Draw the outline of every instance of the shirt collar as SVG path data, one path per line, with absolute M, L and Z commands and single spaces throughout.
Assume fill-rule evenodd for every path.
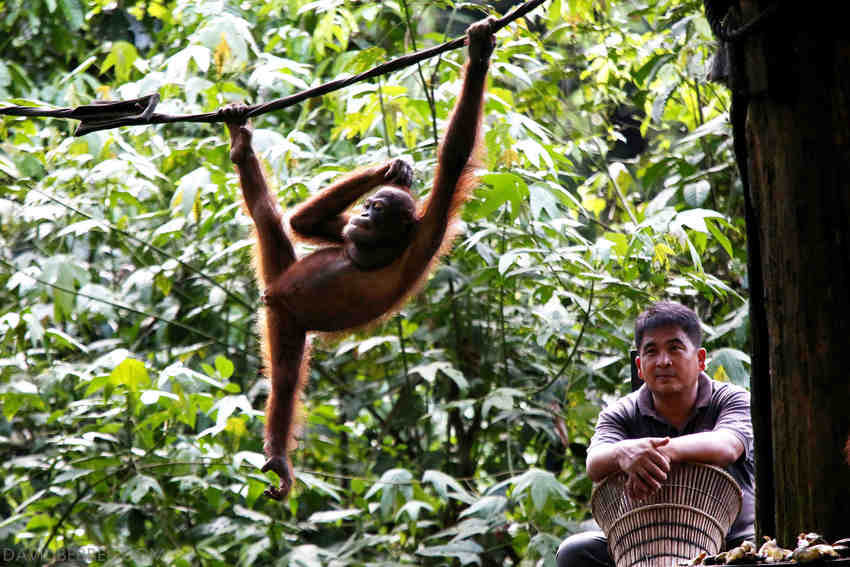
M 649 416 L 661 422 L 667 423 L 665 419 L 656 412 L 654 406 L 654 402 L 651 393 L 645 383 L 637 390 L 637 405 L 639 412 L 643 415 Z M 696 412 L 695 410 L 708 406 L 710 402 L 712 393 L 712 387 L 711 380 L 705 372 L 700 372 L 698 380 L 698 391 L 694 409 L 690 415 L 688 421 L 693 417 Z

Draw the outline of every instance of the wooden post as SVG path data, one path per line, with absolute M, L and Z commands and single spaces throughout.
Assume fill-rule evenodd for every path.
M 831 540 L 847 536 L 847 519 L 850 515 L 850 469 L 841 452 L 850 431 L 850 377 L 845 357 L 850 353 L 850 106 L 850 44 L 829 10 L 805 9 L 782 2 L 766 27 L 742 42 L 749 103 L 746 125 L 749 180 L 758 240 L 758 254 L 763 286 L 753 297 L 762 297 L 767 339 L 758 376 L 754 376 L 754 404 L 769 396 L 770 416 L 766 423 L 772 435 L 771 471 L 775 487 L 773 494 L 757 493 L 758 502 L 774 512 L 776 535 L 782 545 L 791 546 L 800 531 L 817 531 Z M 740 0 L 743 21 L 753 20 L 774 4 L 776 0 Z M 764 474 L 765 461 L 759 463 L 758 475 Z M 757 432 L 759 442 L 765 435 Z

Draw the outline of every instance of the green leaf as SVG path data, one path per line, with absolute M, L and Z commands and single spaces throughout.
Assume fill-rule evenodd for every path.
M 59 0 L 65 19 L 71 31 L 76 31 L 83 27 L 84 23 L 84 12 L 79 0 Z
M 463 502 L 470 504 L 475 501 L 474 497 L 466 491 L 462 485 L 455 479 L 449 475 L 437 470 L 429 470 L 424 473 L 421 483 L 431 483 L 441 498 L 445 499 L 454 498 Z M 451 488 L 451 492 L 449 492 L 448 488 Z
M 47 410 L 47 406 L 38 394 L 34 391 L 29 391 L 25 392 L 20 389 L 24 386 L 34 388 L 34 385 L 27 382 L 16 382 L 11 385 L 11 389 L 1 394 L 0 399 L 2 402 L 2 409 L 4 417 L 10 421 L 17 413 L 23 409 L 33 408 L 43 411 Z
M 460 513 L 459 518 L 473 517 L 477 517 L 482 519 L 489 520 L 502 517 L 507 506 L 507 499 L 503 496 L 491 496 L 483 496 L 476 502 Z
M 525 139 L 517 142 L 515 148 L 524 154 L 534 168 L 539 169 L 544 165 L 551 170 L 554 166 L 554 162 L 546 149 L 541 144 L 534 140 L 530 139 Z
M 490 409 L 495 408 L 507 411 L 514 408 L 514 399 L 526 397 L 522 391 L 515 389 L 502 387 L 494 390 L 487 395 L 482 406 L 482 418 L 486 418 L 489 413 Z
M 512 173 L 489 173 L 481 176 L 481 181 L 486 184 L 488 188 L 482 187 L 476 191 L 477 206 L 475 212 L 476 218 L 484 218 L 489 216 L 507 202 L 511 202 L 511 218 L 516 218 L 519 213 L 522 203 L 529 193 L 528 186 L 520 176 Z
M 164 397 L 176 401 L 181 400 L 178 396 L 172 393 L 159 390 L 146 390 L 141 393 L 140 400 L 144 405 L 149 405 L 157 403 L 161 397 Z
M 151 382 L 149 375 L 145 366 L 141 361 L 131 358 L 127 358 L 120 363 L 109 375 L 109 382 L 114 385 L 122 385 L 127 386 L 130 391 L 134 392 L 138 391 L 141 387 L 149 386 Z
M 674 61 L 674 56 L 669 53 L 658 53 L 648 59 L 646 63 L 633 74 L 634 79 L 638 84 L 647 85 L 653 80 L 663 66 Z
M 224 379 L 227 380 L 233 375 L 235 367 L 233 363 L 227 358 L 220 355 L 216 357 L 214 362 L 217 373 Z
M 212 57 L 212 53 L 210 48 L 200 45 L 191 45 L 174 54 L 167 59 L 166 75 L 169 80 L 176 81 L 181 83 L 185 81 L 189 78 L 189 64 L 193 61 L 202 74 L 206 73 L 209 69 Z
M 360 341 L 357 346 L 358 354 L 362 355 L 371 350 L 381 345 L 386 344 L 394 345 L 398 343 L 398 337 L 391 335 L 387 335 L 385 336 L 376 336 Z
M 699 232 L 708 233 L 708 229 L 705 220 L 709 218 L 724 218 L 723 215 L 715 211 L 697 208 L 683 211 L 677 214 L 671 225 L 671 230 L 677 230 L 673 227 L 683 226 L 687 226 Z
M 559 200 L 558 196 L 552 194 L 552 189 L 549 185 L 541 184 L 534 184 L 529 186 L 530 205 L 532 218 L 537 219 L 542 219 L 544 211 L 551 219 L 562 217 L 558 204 Z
M 387 519 L 391 517 L 393 508 L 397 500 L 401 500 L 408 501 L 412 496 L 412 486 L 413 476 L 407 469 L 395 468 L 384 472 L 380 480 L 371 487 L 364 497 L 367 500 L 379 492 L 381 492 L 381 497 L 380 506 L 382 517 Z
M 612 162 L 608 167 L 609 175 L 619 189 L 625 195 L 633 184 L 633 179 L 628 170 L 622 162 Z
M 656 94 L 652 106 L 651 116 L 654 123 L 661 123 L 667 103 L 672 94 L 678 87 L 679 83 L 675 81 L 669 82 L 668 80 L 660 89 L 656 89 Z
M 135 62 L 138 58 L 138 54 L 135 47 L 130 43 L 123 41 L 117 41 L 112 44 L 112 48 L 101 66 L 101 73 L 106 73 L 109 69 L 114 68 L 117 80 L 120 82 L 126 82 L 129 78 Z M 76 0 L 60 0 L 64 3 L 68 2 L 76 2 Z
M 560 499 L 567 500 L 570 498 L 568 489 L 558 481 L 551 472 L 538 469 L 532 469 L 513 479 L 514 485 L 512 494 L 515 496 L 526 492 L 530 492 L 531 500 L 535 509 L 539 512 L 544 511 L 547 503 L 550 499 L 556 500 Z
M 705 224 L 709 231 L 720 244 L 729 256 L 730 258 L 734 258 L 734 253 L 731 242 L 728 237 L 721 232 L 715 223 L 719 223 L 724 221 L 712 219 L 705 219 Z
M 394 520 L 397 522 L 403 521 L 403 516 L 407 516 L 410 521 L 414 522 L 418 521 L 420 515 L 423 509 L 434 513 L 434 508 L 430 505 L 428 503 L 416 500 L 410 500 L 401 507 L 396 514 Z
M 329 554 L 319 547 L 313 544 L 306 544 L 294 547 L 290 553 L 283 558 L 282 564 L 294 567 L 324 567 L 327 563 L 326 559 Z
M 690 254 L 691 260 L 694 266 L 698 272 L 704 272 L 702 261 L 698 252 L 691 239 L 686 235 L 684 235 L 683 238 L 686 244 L 688 250 Z
M 458 370 L 448 361 L 435 362 L 425 365 L 420 365 L 415 367 L 410 370 L 411 373 L 419 373 L 424 379 L 430 383 L 435 383 L 437 371 L 441 372 L 453 380 L 461 391 L 468 389 L 469 384 L 462 372 Z
M 70 72 L 62 78 L 62 79 L 59 83 L 60 86 L 65 84 L 71 81 L 75 77 L 83 73 L 97 61 L 97 57 L 93 55 L 87 58 Z
M 104 222 L 97 219 L 88 219 L 70 224 L 57 233 L 59 237 L 72 234 L 78 237 L 94 231 L 105 233 L 109 231 L 109 227 Z
M 191 217 L 195 206 L 199 199 L 202 192 L 208 188 L 213 191 L 214 187 L 211 182 L 211 172 L 205 167 L 199 167 L 180 178 L 177 188 L 172 198 L 171 204 L 172 208 L 179 209 L 182 214 L 187 217 Z
M 744 364 L 751 364 L 750 357 L 745 353 L 739 350 L 731 348 L 722 348 L 711 352 L 709 364 L 707 366 L 706 373 L 713 377 L 718 371 L 722 371 L 729 379 L 733 383 L 744 388 L 749 389 L 750 383 L 750 375 Z
M 359 509 L 343 509 L 341 510 L 333 510 L 313 513 L 307 520 L 310 523 L 315 523 L 319 524 L 326 523 L 335 523 L 339 521 L 361 515 L 363 511 Z
M 216 436 L 227 428 L 229 419 L 238 408 L 245 414 L 249 416 L 259 416 L 263 413 L 253 409 L 249 400 L 245 395 L 232 395 L 222 397 L 213 406 L 209 413 L 216 413 L 216 424 L 204 430 L 198 434 L 198 439 L 208 436 Z
M 156 479 L 152 477 L 140 474 L 136 474 L 122 487 L 121 491 L 122 499 L 128 500 L 136 505 L 152 491 L 160 497 L 164 496 L 162 489 Z
M 297 479 L 303 483 L 308 488 L 330 497 L 337 501 L 341 501 L 342 499 L 340 493 L 339 487 L 330 484 L 313 475 L 300 471 L 297 473 Z
M 421 555 L 427 557 L 449 557 L 456 558 L 460 561 L 461 565 L 466 565 L 471 563 L 480 564 L 480 559 L 479 554 L 484 553 L 484 548 L 476 542 L 469 540 L 464 540 L 443 545 L 439 545 L 419 548 L 416 552 L 417 555 Z
M 273 522 L 272 518 L 266 515 L 244 507 L 238 504 L 236 504 L 233 511 L 238 516 L 245 518 L 253 523 L 272 524 Z
M 6 156 L 0 154 L 0 173 L 4 174 L 13 179 L 21 178 L 21 173 L 12 161 Z
M 26 326 L 30 342 L 34 344 L 41 344 L 44 342 L 45 332 L 44 328 L 39 320 L 30 313 L 25 313 L 22 318 Z
M 628 238 L 625 234 L 619 233 L 606 232 L 603 236 L 606 239 L 614 243 L 613 249 L 620 257 L 626 256 L 628 250 L 629 244 Z
M 711 186 L 709 182 L 705 180 L 701 180 L 694 183 L 688 184 L 683 188 L 683 196 L 688 206 L 696 208 L 701 206 L 707 199 L 711 191 Z

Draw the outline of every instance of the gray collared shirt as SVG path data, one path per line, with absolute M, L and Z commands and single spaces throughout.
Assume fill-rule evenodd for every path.
M 750 408 L 750 393 L 737 385 L 712 380 L 704 373 L 700 373 L 696 403 L 683 429 L 677 429 L 655 411 L 652 395 L 646 385 L 603 409 L 598 418 L 595 431 L 590 444 L 590 450 L 600 445 L 615 443 L 622 440 L 649 437 L 675 437 L 689 434 L 723 429 L 733 432 L 742 442 L 744 451 L 738 460 L 725 468 L 738 482 L 743 492 L 743 505 L 740 513 L 727 535 L 727 541 L 738 540 L 746 536 L 752 537 L 754 518 L 754 481 L 753 436 Z

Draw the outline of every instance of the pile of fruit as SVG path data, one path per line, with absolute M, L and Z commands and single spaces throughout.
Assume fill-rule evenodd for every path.
M 841 539 L 830 545 L 821 535 L 814 533 L 802 533 L 798 536 L 796 548 L 792 550 L 780 547 L 775 540 L 765 536 L 765 541 L 757 551 L 754 542 L 745 541 L 739 546 L 713 556 L 709 556 L 704 552 L 685 564 L 690 566 L 697 565 L 731 565 L 788 562 L 807 563 L 818 560 L 850 558 L 850 538 Z

